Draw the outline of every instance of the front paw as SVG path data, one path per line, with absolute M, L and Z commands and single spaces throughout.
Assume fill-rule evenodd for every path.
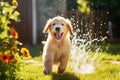
M 65 70 L 66 69 L 58 69 L 58 73 L 57 71 L 58 74 L 62 74 Z
M 51 72 L 51 70 L 43 70 L 44 75 L 49 75 Z

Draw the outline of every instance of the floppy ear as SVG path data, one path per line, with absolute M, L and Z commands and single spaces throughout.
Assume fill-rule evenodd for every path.
M 67 28 L 69 31 L 70 35 L 73 35 L 73 28 L 70 20 L 68 19 L 66 19 L 67 24 Z
M 49 19 L 44 27 L 43 32 L 43 33 L 47 33 L 51 24 L 52 20 L 53 19 Z

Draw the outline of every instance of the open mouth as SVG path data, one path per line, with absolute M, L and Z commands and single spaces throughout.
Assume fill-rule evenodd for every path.
M 55 38 L 58 40 L 60 40 L 62 37 L 63 33 L 57 32 L 58 33 L 54 33 Z

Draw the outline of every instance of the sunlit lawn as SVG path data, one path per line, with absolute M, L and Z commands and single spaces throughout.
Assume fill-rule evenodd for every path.
M 73 72 L 70 65 L 70 60 L 67 68 L 67 69 L 64 73 L 60 75 L 61 74 L 56 74 L 56 66 L 53 67 L 53 73 L 49 75 L 47 75 L 47 76 L 43 74 L 42 69 L 43 69 L 42 65 L 40 52 L 39 50 L 39 46 L 35 47 L 29 47 L 29 48 L 32 52 L 32 54 L 33 56 L 35 52 L 35 56 L 31 59 L 29 59 L 33 61 L 29 62 L 25 62 L 21 63 L 20 71 L 18 71 L 17 76 L 17 80 L 120 80 L 120 45 L 116 44 L 118 45 L 111 44 L 113 45 L 109 44 L 111 45 L 105 45 L 107 46 L 109 51 L 105 52 L 100 52 L 100 56 L 103 55 L 104 55 L 104 56 L 100 61 L 96 67 L 96 69 L 94 73 L 90 74 L 78 74 Z M 37 62 L 32 62 L 35 61 Z M 116 61 L 118 62 L 113 62 Z M 40 54 L 37 54 L 38 53 Z

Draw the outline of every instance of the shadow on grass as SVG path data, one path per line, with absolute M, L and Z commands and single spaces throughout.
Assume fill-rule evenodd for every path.
M 52 73 L 52 80 L 80 80 L 78 77 L 73 74 L 67 73 L 60 74 Z

